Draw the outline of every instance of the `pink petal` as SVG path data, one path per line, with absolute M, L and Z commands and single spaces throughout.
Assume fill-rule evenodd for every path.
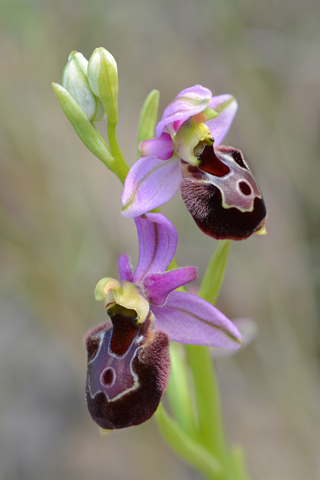
M 130 260 L 129 256 L 126 254 L 121 254 L 118 258 L 118 266 L 119 276 L 120 280 L 123 280 L 131 282 L 133 281 L 133 269 Z
M 143 278 L 152 273 L 158 273 L 166 270 L 175 254 L 178 238 L 176 230 L 172 223 L 165 217 L 159 213 L 149 213 L 142 217 L 135 218 L 139 242 L 139 262 L 133 278 L 134 283 L 142 284 Z
M 207 107 L 212 95 L 210 90 L 199 85 L 195 85 L 180 92 L 170 104 L 165 109 L 161 120 L 156 127 L 156 134 L 158 138 L 166 128 L 172 136 L 174 135 L 178 126 L 192 116 L 202 111 Z M 172 123 L 179 121 L 176 125 Z
M 154 305 L 164 305 L 169 294 L 175 289 L 195 280 L 197 277 L 197 267 L 185 267 L 162 273 L 152 273 L 147 276 L 144 281 L 144 285 L 147 296 Z
M 176 157 L 166 161 L 160 160 L 154 157 L 146 157 L 138 160 L 130 170 L 125 181 L 122 196 L 122 205 L 123 203 L 122 214 L 126 217 L 134 217 L 139 216 L 169 201 L 178 191 L 182 177 L 180 163 L 180 159 Z
M 165 305 L 162 307 L 151 305 L 151 309 L 154 314 L 156 319 L 155 328 L 166 333 L 173 340 L 181 343 L 223 347 L 236 349 L 240 347 L 241 343 L 241 335 L 233 323 L 218 310 L 206 301 L 198 297 L 188 293 L 175 291 L 170 294 Z
M 213 97 L 209 102 L 208 107 L 212 108 L 220 114 L 215 118 L 206 122 L 206 124 L 209 128 L 212 134 L 215 141 L 214 145 L 216 146 L 220 144 L 226 135 L 230 127 L 235 115 L 237 111 L 238 106 L 237 102 L 233 96 L 229 94 L 225 94 Z
M 168 160 L 173 156 L 174 150 L 174 146 L 171 137 L 168 133 L 162 133 L 160 137 L 144 141 L 140 145 L 141 157 L 156 157 L 163 160 Z

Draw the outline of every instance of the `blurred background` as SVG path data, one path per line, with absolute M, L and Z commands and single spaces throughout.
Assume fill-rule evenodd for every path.
M 174 456 L 159 435 L 154 419 L 143 425 L 102 438 L 86 410 L 84 398 L 86 356 L 82 341 L 87 330 L 105 319 L 104 307 L 93 299 L 93 287 L 102 276 L 117 276 L 116 261 L 119 253 L 128 252 L 136 265 L 138 251 L 134 224 L 120 215 L 121 184 L 81 143 L 62 112 L 51 88 L 52 80 L 59 83 L 69 52 L 76 49 L 89 58 L 95 47 L 104 46 L 117 58 L 120 80 L 120 119 L 118 129 L 119 142 L 130 166 L 136 161 L 136 135 L 140 106 L 153 87 L 161 91 L 160 112 L 179 91 L 200 82 L 216 94 L 233 93 L 240 108 L 225 143 L 242 149 L 264 194 L 268 209 L 267 237 L 254 236 L 244 242 L 233 243 L 218 307 L 231 318 L 247 316 L 256 319 L 259 332 L 257 340 L 236 356 L 217 362 L 223 409 L 230 444 L 243 443 L 252 479 L 266 480 L 320 479 L 320 295 L 320 164 L 319 157 L 320 3 L 315 0 L 271 0 L 267 2 L 248 0 L 117 0 L 0 0 L 0 53 L 2 60 L 0 80 L 0 240 L 1 284 L 0 359 L 0 480 L 83 480 L 164 479 L 201 480 L 199 475 Z M 162 210 L 176 226 L 179 234 L 178 259 L 180 265 L 198 265 L 200 279 L 217 242 L 200 233 L 178 196 Z

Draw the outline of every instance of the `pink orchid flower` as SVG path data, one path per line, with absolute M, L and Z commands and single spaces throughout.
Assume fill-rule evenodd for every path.
M 123 208 L 122 212 L 125 217 L 137 217 L 167 202 L 180 190 L 183 201 L 199 227 L 204 233 L 214 238 L 240 240 L 244 239 L 256 232 L 265 233 L 266 209 L 262 195 L 241 152 L 234 148 L 219 145 L 227 133 L 237 110 L 237 103 L 234 97 L 228 94 L 213 96 L 210 90 L 199 85 L 181 91 L 166 108 L 156 130 L 156 138 L 142 142 L 140 146 L 141 157 L 130 170 L 125 182 L 122 197 Z
M 241 346 L 241 335 L 233 323 L 211 304 L 193 294 L 176 289 L 196 279 L 198 270 L 194 267 L 187 267 L 166 271 L 175 254 L 178 237 L 174 226 L 160 213 L 149 213 L 142 217 L 135 218 L 139 241 L 139 260 L 137 268 L 133 272 L 129 257 L 125 254 L 120 255 L 118 262 L 120 281 L 104 277 L 96 286 L 96 299 L 105 301 L 110 320 L 90 331 L 86 338 L 85 343 L 88 354 L 88 362 L 86 396 L 89 411 L 94 421 L 103 429 L 118 429 L 139 424 L 149 419 L 155 411 L 167 386 L 170 366 L 169 349 L 169 340 L 185 343 L 235 349 Z

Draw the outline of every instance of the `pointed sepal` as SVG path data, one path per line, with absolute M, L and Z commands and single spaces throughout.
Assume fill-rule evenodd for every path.
M 159 99 L 160 95 L 158 90 L 154 89 L 148 95 L 145 100 L 140 113 L 138 131 L 138 145 L 142 142 L 150 139 L 154 137 L 157 119 L 159 104 Z
M 89 150 L 112 170 L 113 168 L 112 164 L 114 160 L 105 142 L 95 126 L 91 123 L 89 119 L 82 109 L 66 89 L 59 84 L 53 83 L 52 85 L 55 93 L 63 110 L 79 137 Z

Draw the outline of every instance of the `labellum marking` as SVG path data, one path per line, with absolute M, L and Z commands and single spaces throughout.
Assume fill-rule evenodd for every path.
M 243 181 L 239 181 L 239 185 L 238 183 L 241 192 L 245 195 L 251 195 L 252 191 L 250 185 L 246 182 L 242 180 Z
M 216 156 L 213 147 L 208 145 L 209 146 L 204 146 L 202 153 L 197 157 L 200 159 L 200 163 L 199 168 L 212 175 L 216 177 L 223 177 L 230 172 L 230 168 L 224 163 Z
M 98 334 L 100 346 L 99 350 L 93 359 L 88 362 L 88 374 L 90 371 L 90 385 L 88 385 L 91 397 L 94 398 L 98 393 L 103 392 L 109 402 L 114 401 L 131 392 L 140 386 L 138 376 L 134 370 L 132 364 L 140 346 L 141 340 L 137 342 L 135 338 L 139 329 L 134 323 L 136 316 L 130 317 L 116 313 L 112 315 L 113 325 L 113 329 Z M 111 371 L 113 375 L 113 381 L 106 384 L 104 381 L 104 372 Z M 93 362 L 99 363 L 97 367 Z M 118 375 L 120 380 L 116 382 Z
M 200 162 L 198 168 L 202 173 L 198 181 L 211 184 L 218 188 L 222 197 L 222 206 L 226 209 L 234 207 L 243 212 L 252 212 L 254 207 L 254 198 L 262 198 L 261 193 L 248 167 L 242 158 L 240 152 L 234 150 L 229 147 L 216 147 L 216 149 L 209 145 L 205 145 L 202 152 L 199 156 Z
M 112 367 L 108 367 L 102 372 L 100 380 L 103 385 L 107 387 L 112 387 L 116 380 L 116 375 L 115 371 Z

